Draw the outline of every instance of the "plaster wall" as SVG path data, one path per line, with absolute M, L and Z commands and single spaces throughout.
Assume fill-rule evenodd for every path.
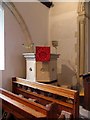
M 76 81 L 74 80 L 73 82 L 73 77 L 75 74 L 76 69 L 77 71 L 77 56 L 78 48 L 76 46 L 78 45 L 77 36 L 77 11 L 78 3 L 74 2 L 57 2 L 59 3 L 54 3 L 54 7 L 52 7 L 49 14 L 50 14 L 49 23 L 50 27 L 49 25 L 50 32 L 49 39 L 49 44 L 51 47 L 52 54 L 53 53 L 57 52 L 56 51 L 54 47 L 52 47 L 52 41 L 54 40 L 58 41 L 57 53 L 61 55 L 60 56 L 58 59 L 58 63 L 57 65 L 58 71 L 58 81 L 60 85 L 65 84 L 63 85 L 68 85 L 75 84 Z
M 18 3 L 19 2 L 15 3 L 15 5 L 23 17 L 25 21 L 27 26 L 28 26 L 29 31 L 30 31 L 33 42 L 34 42 L 35 46 L 40 45 L 47 45 L 48 41 L 48 27 L 49 13 L 49 9 L 45 6 L 42 4 L 38 2 L 34 2 L 24 3 L 26 2 Z
M 0 69 L 0 87 L 2 87 L 2 71 Z
M 25 38 L 21 28 L 20 27 L 17 21 L 14 16 L 6 6 L 4 6 L 4 10 L 5 18 L 4 16 L 5 22 L 5 69 L 6 70 L 2 71 L 2 87 L 8 90 L 11 90 L 12 86 L 11 78 L 15 76 L 21 77 L 25 77 L 25 58 L 21 54 L 27 50 L 21 45 L 25 42 Z M 16 8 L 18 9 L 25 21 L 28 27 L 32 37 L 33 42 L 34 40 L 35 45 L 47 45 L 48 37 L 48 25 L 47 27 L 48 21 L 48 8 L 43 6 L 41 5 L 43 4 L 36 2 L 38 3 L 24 3 L 17 3 L 19 2 L 15 3 Z

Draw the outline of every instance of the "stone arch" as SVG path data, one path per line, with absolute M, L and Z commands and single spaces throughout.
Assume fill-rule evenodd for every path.
M 27 50 L 27 51 L 32 52 L 34 52 L 34 43 L 33 43 L 31 35 L 29 30 L 28 29 L 28 28 L 23 18 L 15 6 L 14 3 L 10 2 L 4 2 L 4 0 L 3 0 L 2 5 L 4 5 L 8 7 L 8 8 L 12 13 L 15 17 L 21 28 L 23 32 L 25 37 L 25 41 L 24 46 Z

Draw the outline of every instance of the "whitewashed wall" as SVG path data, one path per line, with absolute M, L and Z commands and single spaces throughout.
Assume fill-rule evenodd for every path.
M 72 84 L 72 79 L 74 75 L 74 71 L 73 67 L 74 68 L 76 69 L 77 59 L 77 51 L 78 51 L 76 47 L 77 45 L 77 5 L 79 4 L 72 2 L 74 3 L 68 2 L 69 3 L 65 2 L 60 2 L 58 3 L 54 3 L 54 7 L 52 8 L 51 9 L 49 15 L 50 13 L 49 25 L 50 23 L 49 30 L 50 28 L 49 43 L 51 46 L 52 53 L 55 53 L 55 49 L 52 47 L 51 42 L 51 41 L 56 40 L 57 40 L 59 45 L 58 44 L 58 48 L 57 53 L 61 55 L 60 56 L 58 60 L 58 66 L 57 64 L 58 70 L 58 78 L 59 84 L 70 85 Z
M 48 37 L 48 21 L 49 15 L 48 17 L 49 13 L 48 15 L 49 9 L 47 7 L 42 4 L 38 2 L 34 3 L 36 2 L 30 2 L 32 3 L 27 4 L 29 3 L 15 3 L 15 4 L 17 8 L 20 12 L 24 19 L 28 27 L 32 37 L 32 39 L 36 46 L 37 45 L 47 45 Z
M 0 87 L 2 87 L 2 71 L 0 71 Z
M 23 46 L 22 45 L 24 42 L 25 41 L 23 33 L 18 23 L 13 15 L 10 11 L 6 6 L 4 6 L 5 14 L 5 69 L 2 73 L 2 87 L 6 89 L 11 90 L 12 85 L 11 82 L 11 78 L 15 76 L 21 77 L 25 77 L 25 60 L 23 56 L 22 55 L 23 52 L 25 52 L 25 50 Z M 19 11 L 24 19 L 28 27 L 31 34 L 32 38 L 35 43 L 35 45 L 47 45 L 48 41 L 48 11 L 49 9 L 41 4 L 42 3 L 27 3 L 23 2 L 25 3 L 15 3 L 16 6 Z

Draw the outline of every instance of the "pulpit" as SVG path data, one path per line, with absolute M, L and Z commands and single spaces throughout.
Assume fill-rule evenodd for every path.
M 36 82 L 51 83 L 58 81 L 57 80 L 57 61 L 58 55 L 56 54 L 50 54 L 50 60 L 45 62 L 37 61 L 36 62 L 36 57 L 35 53 L 23 53 L 24 58 L 25 56 L 26 62 L 26 79 L 30 80 L 30 81 L 34 82 L 38 81 Z
M 85 74 L 81 75 L 83 78 L 84 92 L 84 108 L 90 111 L 90 73 Z

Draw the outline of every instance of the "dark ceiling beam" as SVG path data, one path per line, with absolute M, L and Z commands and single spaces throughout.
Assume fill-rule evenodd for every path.
M 43 4 L 47 7 L 49 8 L 53 6 L 53 3 L 51 2 L 40 2 Z
M 53 7 L 53 2 L 51 2 L 48 0 L 39 0 L 42 4 L 49 8 L 52 7 Z

